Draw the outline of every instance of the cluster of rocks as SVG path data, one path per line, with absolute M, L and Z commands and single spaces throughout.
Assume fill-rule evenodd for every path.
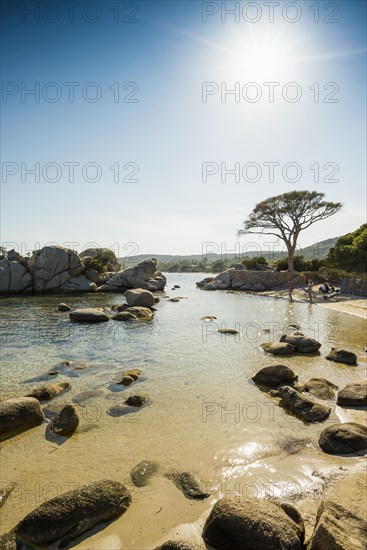
M 225 497 L 216 502 L 203 526 L 201 545 L 181 540 L 168 540 L 154 550 L 198 550 L 204 547 L 204 543 L 217 550 L 268 550 L 273 548 L 283 550 L 302 550 L 306 549 L 305 538 L 305 526 L 302 516 L 292 504 L 271 499 L 263 500 L 253 497 Z M 0 537 L 1 548 L 5 550 L 14 550 L 18 548 L 55 545 L 62 548 L 102 523 L 115 520 L 127 511 L 132 502 L 131 494 L 125 485 L 117 481 L 103 480 L 86 484 L 77 489 L 70 491 L 46 501 L 28 514 L 8 533 Z M 317 514 L 315 526 L 308 545 L 309 550 L 364 550 L 367 533 L 367 522 L 361 517 L 351 512 L 332 500 L 321 501 Z M 147 478 L 157 472 L 156 467 L 140 463 L 130 475 L 138 487 L 144 486 Z M 137 471 L 142 471 L 142 478 Z
M 285 334 L 281 336 L 280 340 L 277 342 L 267 342 L 260 344 L 260 346 L 264 352 L 275 356 L 299 354 L 314 354 L 318 352 L 321 346 L 321 343 L 314 339 L 306 336 L 298 331 L 288 336 Z M 357 357 L 355 353 L 340 349 L 331 348 L 331 351 L 324 357 L 328 360 L 349 365 L 357 365 Z
M 77 428 L 79 424 L 79 415 L 76 407 L 71 403 L 64 404 L 58 403 L 47 405 L 42 409 L 41 405 L 53 399 L 62 393 L 71 390 L 70 382 L 45 382 L 39 385 L 30 388 L 24 396 L 7 399 L 0 401 L 0 440 L 8 439 L 45 422 L 48 419 L 52 419 L 47 423 L 46 434 L 60 436 L 70 436 Z M 135 392 L 108 408 L 106 412 L 111 416 L 116 417 L 131 413 L 151 404 L 152 400 L 148 395 L 142 392 Z M 63 361 L 60 366 L 25 382 L 40 381 L 62 373 L 64 375 L 75 376 L 75 371 L 90 368 L 89 364 L 79 364 L 71 367 L 73 361 Z M 111 386 L 116 385 L 129 386 L 138 380 L 142 373 L 139 368 L 124 370 L 118 380 L 113 382 Z M 74 396 L 71 400 L 82 407 L 85 400 L 104 395 L 103 390 L 87 390 Z M 117 391 L 110 387 L 111 391 Z
M 281 398 L 279 404 L 290 414 L 307 423 L 324 421 L 330 414 L 331 410 L 330 406 L 309 397 L 304 393 L 311 394 L 319 399 L 330 400 L 335 397 L 335 390 L 339 389 L 334 383 L 322 378 L 313 378 L 301 386 L 298 382 L 298 376 L 289 368 L 283 365 L 266 366 L 256 373 L 252 379 L 262 390 L 268 391 L 271 397 Z M 334 424 L 325 429 L 319 436 L 319 445 L 322 450 L 329 454 L 367 453 L 367 427 L 357 423 L 350 422 L 341 424 Z M 347 384 L 345 388 L 338 390 L 336 404 L 343 407 L 359 408 L 367 406 L 367 379 Z
M 79 255 L 76 251 L 60 246 L 46 246 L 41 249 L 34 251 L 30 257 L 22 257 L 15 250 L 0 254 L 0 294 L 38 293 L 61 293 L 100 292 L 124 292 L 129 289 L 140 288 L 152 291 L 164 290 L 166 283 L 166 279 L 163 274 L 157 271 L 157 261 L 153 258 L 143 261 L 132 267 L 123 269 L 112 251 L 105 249 L 90 249 L 83 252 Z

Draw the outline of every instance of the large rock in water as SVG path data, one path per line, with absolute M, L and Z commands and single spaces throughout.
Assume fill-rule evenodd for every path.
M 79 424 L 79 417 L 75 406 L 71 404 L 67 404 L 67 405 L 63 407 L 57 416 L 52 419 L 48 426 L 49 430 L 51 430 L 54 434 L 62 436 L 69 435 L 75 431 Z
M 284 342 L 272 342 L 268 343 L 264 343 L 260 344 L 260 347 L 267 353 L 269 353 L 273 355 L 289 355 L 294 353 L 294 346 L 288 343 Z
M 153 306 L 155 302 L 153 294 L 150 291 L 142 289 L 133 289 L 125 291 L 125 296 L 128 306 L 138 306 L 149 307 Z
M 318 351 L 322 344 L 314 339 L 303 336 L 293 335 L 289 336 L 283 335 L 280 340 L 281 342 L 285 342 L 290 344 L 294 347 L 294 351 L 298 353 L 313 353 Z
M 151 477 L 157 473 L 158 467 L 157 463 L 149 461 L 142 461 L 134 467 L 130 473 L 131 478 L 135 486 L 140 487 L 147 485 Z
M 292 370 L 285 366 L 281 365 L 276 365 L 272 366 L 265 367 L 258 371 L 252 379 L 256 384 L 271 387 L 275 387 L 283 383 L 291 383 L 297 380 L 298 377 Z
M 21 428 L 22 429 L 26 429 L 41 424 L 45 418 L 39 402 L 37 399 L 30 397 L 21 397 L 7 400 L 0 402 L 0 433 L 4 434 L 4 433 Z
M 327 380 L 323 378 L 313 378 L 304 384 L 300 391 L 306 391 L 319 398 L 330 399 L 334 397 L 334 390 L 339 388 L 336 385 Z
M 69 316 L 71 320 L 77 322 L 90 323 L 94 323 L 105 322 L 109 320 L 108 316 L 103 310 L 95 308 L 81 308 L 70 312 Z
M 73 278 L 81 274 L 85 269 L 77 252 L 67 248 L 59 246 L 45 246 L 40 250 L 34 251 L 32 256 L 29 261 L 29 268 L 32 274 L 33 280 L 33 288 L 35 293 L 55 291 L 62 291 L 62 286 Z
M 102 292 L 124 292 L 128 289 L 139 288 L 152 291 L 163 290 L 166 283 L 166 279 L 162 273 L 156 271 L 157 260 L 154 258 L 140 262 L 136 266 L 119 271 L 116 275 L 107 280 L 98 290 Z
M 346 387 L 339 391 L 337 399 L 337 404 L 341 406 L 348 406 L 352 407 L 367 406 L 367 380 L 366 380 L 355 383 L 349 383 Z
M 306 422 L 317 422 L 325 420 L 329 415 L 331 411 L 331 408 L 313 401 L 296 390 L 288 386 L 284 386 L 270 393 L 281 398 L 281 404 L 285 410 L 289 412 L 298 418 Z
M 367 522 L 361 517 L 351 512 L 335 502 L 327 501 L 320 504 L 317 514 L 315 528 L 309 546 L 309 550 L 365 550 L 367 538 Z
M 322 431 L 319 437 L 319 445 L 326 454 L 339 455 L 357 453 L 367 453 L 367 427 L 357 423 L 350 422 L 347 423 L 331 425 Z
M 7 259 L 0 259 L 0 293 L 5 294 L 12 294 L 30 292 L 32 291 L 32 276 L 24 265 L 15 261 L 11 261 Z
M 47 545 L 60 540 L 59 547 L 66 546 L 71 541 L 101 523 L 115 518 L 125 512 L 131 503 L 131 495 L 124 485 L 115 481 L 103 480 L 84 485 L 76 490 L 70 491 L 47 501 L 31 512 L 16 526 L 15 531 L 18 539 L 33 547 L 37 545 Z
M 58 383 L 46 383 L 41 386 L 33 388 L 25 397 L 31 397 L 36 399 L 40 401 L 45 401 L 49 400 L 53 398 L 61 392 L 69 388 L 70 388 L 70 383 L 66 382 L 62 382 Z
M 215 504 L 204 526 L 203 537 L 206 543 L 218 550 L 303 550 L 304 528 L 302 520 L 296 509 L 288 504 L 283 506 L 270 501 L 253 498 L 223 498 Z
M 343 363 L 349 365 L 356 365 L 357 363 L 357 355 L 352 352 L 351 352 L 344 350 L 336 350 L 335 348 L 331 348 L 330 354 L 326 355 L 326 359 L 329 360 L 340 363 Z

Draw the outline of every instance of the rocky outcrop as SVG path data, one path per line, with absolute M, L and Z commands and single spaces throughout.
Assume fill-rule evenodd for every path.
M 271 366 L 265 367 L 258 371 L 252 379 L 255 383 L 261 386 L 274 387 L 278 386 L 281 384 L 290 384 L 296 381 L 298 377 L 292 370 L 285 366 L 281 365 L 275 365 Z
M 153 294 L 150 291 L 139 288 L 137 289 L 126 290 L 125 294 L 126 302 L 128 306 L 141 306 L 149 308 L 153 306 L 155 302 Z
M 160 272 L 156 271 L 157 261 L 153 258 L 139 263 L 133 267 L 122 270 L 113 251 L 106 249 L 88 249 L 79 255 L 76 251 L 60 246 L 47 246 L 33 252 L 32 256 L 24 258 L 15 251 L 3 252 L 0 256 L 0 294 L 37 293 L 79 293 L 99 291 L 104 292 L 123 292 L 128 289 L 139 288 L 152 291 L 163 290 L 166 284 L 166 277 Z
M 32 292 L 32 277 L 26 266 L 16 261 L 11 261 L 8 259 L 0 259 L 0 293 L 5 294 L 28 293 Z
M 231 268 L 213 277 L 208 277 L 196 283 L 198 287 L 207 290 L 229 290 L 258 291 L 269 290 L 286 285 L 289 280 L 289 272 L 262 271 Z M 298 275 L 293 275 L 292 278 L 294 285 L 305 285 L 305 276 L 300 274 Z
M 156 271 L 157 260 L 153 258 L 142 261 L 135 266 L 130 268 L 127 268 L 119 272 L 114 276 L 107 280 L 105 284 L 99 287 L 98 291 L 103 292 L 124 292 L 129 289 L 134 289 L 138 288 L 152 291 L 163 290 L 166 284 L 166 279 L 162 273 Z
M 205 490 L 199 480 L 193 476 L 190 472 L 177 472 L 175 471 L 165 474 L 165 477 L 173 481 L 177 488 L 182 491 L 185 497 L 189 499 L 200 500 L 207 499 L 211 494 Z
M 367 406 L 367 379 L 359 382 L 349 384 L 338 392 L 337 400 L 337 404 L 341 406 L 358 407 L 363 406 Z
M 105 248 L 88 248 L 80 253 L 80 256 L 85 267 L 89 273 L 85 275 L 96 283 L 95 276 L 90 272 L 94 271 L 98 275 L 104 272 L 110 272 L 115 273 L 121 270 L 121 265 L 118 261 L 115 254 L 112 250 Z
M 64 436 L 69 435 L 75 431 L 79 424 L 79 417 L 75 406 L 71 404 L 68 404 L 61 409 L 61 411 L 51 421 L 48 426 L 48 429 L 56 435 Z
M 334 455 L 339 455 L 357 453 L 363 453 L 367 452 L 367 427 L 358 423 L 348 422 L 349 423 L 337 424 L 328 427 L 319 435 L 319 445 L 324 452 Z
M 294 348 L 291 344 L 284 342 L 271 342 L 269 343 L 264 343 L 260 344 L 260 346 L 263 350 L 264 352 L 269 353 L 273 355 L 289 355 L 294 353 Z
M 69 316 L 71 321 L 85 323 L 97 323 L 109 321 L 109 317 L 103 310 L 95 308 L 81 308 L 70 312 Z
M 361 517 L 348 510 L 336 502 L 329 501 L 325 501 L 320 504 L 317 514 L 315 528 L 309 544 L 309 550 L 365 550 L 367 538 L 367 522 Z
M 142 461 L 134 467 L 130 473 L 131 479 L 135 486 L 140 487 L 147 485 L 152 476 L 156 474 L 158 470 L 158 464 L 154 462 L 148 461 Z
M 46 401 L 51 399 L 63 391 L 70 388 L 70 384 L 67 382 L 62 382 L 58 383 L 46 383 L 41 386 L 33 388 L 25 397 L 31 397 L 36 399 L 40 401 Z
M 5 434 L 8 432 L 19 429 L 24 430 L 40 424 L 44 421 L 44 415 L 39 402 L 37 399 L 30 397 L 21 397 L 5 400 L 0 403 L 0 434 Z
M 104 480 L 87 484 L 77 489 L 63 494 L 47 501 L 31 512 L 16 526 L 15 531 L 18 540 L 33 547 L 37 545 L 45 546 L 58 541 L 60 547 L 66 546 L 73 540 L 91 529 L 100 523 L 114 519 L 124 513 L 131 503 L 131 495 L 124 485 L 115 481 Z
M 330 352 L 327 356 L 326 354 L 326 359 L 332 361 L 349 365 L 356 365 L 357 363 L 357 355 L 352 352 L 351 352 L 344 350 L 338 350 L 332 347 Z
M 281 398 L 281 404 L 284 409 L 298 418 L 306 422 L 317 422 L 325 420 L 329 415 L 331 411 L 330 407 L 318 403 L 310 399 L 289 386 L 284 386 L 270 392 L 272 396 Z
M 33 289 L 36 293 L 40 292 L 55 291 L 61 287 L 73 277 L 76 277 L 84 271 L 84 267 L 79 256 L 76 251 L 59 246 L 46 246 L 41 249 L 34 251 L 29 261 L 29 268 L 32 275 L 32 279 Z
M 282 506 L 270 501 L 253 498 L 227 498 L 218 501 L 213 508 L 204 526 L 203 537 L 206 543 L 218 550 L 267 550 L 271 549 L 284 550 L 302 550 L 304 546 L 304 527 L 303 522 L 297 510 L 291 505 Z

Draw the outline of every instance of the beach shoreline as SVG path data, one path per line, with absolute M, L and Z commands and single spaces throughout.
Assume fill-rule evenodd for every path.
M 313 295 L 313 305 L 315 305 L 343 313 L 356 316 L 367 319 L 367 298 L 361 296 L 351 295 L 345 295 L 341 294 L 329 300 L 324 300 L 324 295 L 314 292 Z M 259 292 L 255 293 L 257 294 L 273 298 L 289 300 L 288 289 L 284 288 Z M 293 301 L 298 302 L 309 303 L 309 299 L 304 289 L 296 288 L 293 292 Z

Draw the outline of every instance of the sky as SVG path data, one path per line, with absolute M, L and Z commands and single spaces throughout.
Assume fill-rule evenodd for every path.
M 326 199 L 343 203 L 342 212 L 309 228 L 298 238 L 301 247 L 357 229 L 366 219 L 366 3 L 362 1 L 321 2 L 241 2 L 82 0 L 22 1 L 2 1 L 2 84 L 1 163 L 2 245 L 25 253 L 51 242 L 82 250 L 93 244 L 112 248 L 120 256 L 139 254 L 194 254 L 231 251 L 240 252 L 257 248 L 282 250 L 273 237 L 237 237 L 236 232 L 259 201 L 291 190 L 315 190 L 325 193 Z

